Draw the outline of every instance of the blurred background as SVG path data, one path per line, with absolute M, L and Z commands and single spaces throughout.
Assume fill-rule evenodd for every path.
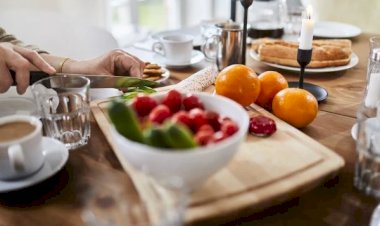
M 64 39 L 67 47 L 70 43 L 70 38 L 77 36 L 75 43 L 80 38 L 88 40 L 89 35 L 97 41 L 115 39 L 119 47 L 127 47 L 138 41 L 142 40 L 155 32 L 198 26 L 202 20 L 217 19 L 230 19 L 231 0 L 48 0 L 11 0 L 0 0 L 0 25 L 26 42 L 44 46 L 49 45 L 55 47 L 56 43 L 46 43 L 57 41 L 61 47 Z M 278 0 L 291 5 L 313 5 L 316 19 L 343 22 L 352 24 L 361 28 L 363 32 L 380 33 L 377 21 L 380 21 L 380 0 L 373 0 Z M 110 33 L 114 37 L 105 37 L 109 34 L 96 33 L 77 26 L 95 27 Z M 242 21 L 242 8 L 238 0 L 237 2 L 236 21 Z M 71 55 L 64 51 L 56 49 L 59 54 Z M 98 53 L 92 52 L 87 55 L 93 55 Z M 41 33 L 46 39 L 41 38 Z
M 46 12 L 58 14 L 55 16 L 62 16 L 69 20 L 75 20 L 76 23 L 101 27 L 111 31 L 122 47 L 144 37 L 148 32 L 152 32 L 170 29 L 176 29 L 197 24 L 203 19 L 218 18 L 229 18 L 229 10 L 230 0 L 48 0 L 30 0 L 26 1 L 22 0 L 0 0 L 0 14 L 9 14 L 15 11 L 33 11 L 35 16 Z M 29 18 L 20 18 L 20 21 L 14 21 L 15 24 Z M 6 19 L 2 17 L 2 22 Z

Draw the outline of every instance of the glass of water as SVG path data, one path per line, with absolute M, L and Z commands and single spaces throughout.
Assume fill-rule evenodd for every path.
M 106 175 L 97 186 L 91 186 L 85 192 L 80 201 L 83 207 L 81 216 L 83 221 L 89 226 L 182 226 L 187 203 L 187 193 L 181 188 L 182 184 L 177 183 L 177 181 L 168 188 L 158 183 L 151 178 L 143 174 L 139 174 L 136 178 L 139 178 L 133 182 L 135 187 L 131 186 L 123 186 L 123 180 L 115 177 L 115 175 Z
M 371 107 L 365 106 L 364 104 L 360 107 L 357 113 L 357 121 L 358 127 L 356 144 L 357 156 L 355 172 L 354 183 L 355 187 L 369 195 L 380 198 L 380 101 L 378 101 L 375 107 Z
M 42 79 L 33 84 L 32 91 L 37 103 L 38 107 L 44 127 L 45 135 L 51 137 L 55 138 L 63 142 L 68 149 L 74 149 L 87 144 L 90 134 L 90 123 L 89 119 L 90 115 L 89 100 L 89 92 L 90 82 L 87 78 L 80 76 L 61 75 L 59 76 L 53 76 Z

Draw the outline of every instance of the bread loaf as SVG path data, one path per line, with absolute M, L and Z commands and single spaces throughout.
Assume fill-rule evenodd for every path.
M 309 68 L 318 68 L 338 66 L 346 65 L 350 62 L 352 50 L 351 49 L 351 41 L 347 39 L 334 39 L 330 40 L 313 40 L 313 49 L 311 62 L 306 66 Z M 299 67 L 297 60 L 298 43 L 294 42 L 280 40 L 270 39 L 262 39 L 255 41 L 252 45 L 252 50 L 257 51 L 259 57 L 261 61 L 273 63 L 290 66 Z

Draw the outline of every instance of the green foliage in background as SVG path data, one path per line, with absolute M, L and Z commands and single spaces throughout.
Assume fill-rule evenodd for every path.
M 147 0 L 139 2 L 139 11 L 140 15 L 139 19 L 142 26 L 147 28 L 151 30 L 157 31 L 165 29 L 165 26 L 166 14 L 163 0 Z

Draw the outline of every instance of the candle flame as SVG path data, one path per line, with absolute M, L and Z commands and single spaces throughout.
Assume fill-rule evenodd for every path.
M 307 19 L 311 19 L 313 13 L 313 9 L 311 5 L 308 5 L 306 9 L 306 13 Z

